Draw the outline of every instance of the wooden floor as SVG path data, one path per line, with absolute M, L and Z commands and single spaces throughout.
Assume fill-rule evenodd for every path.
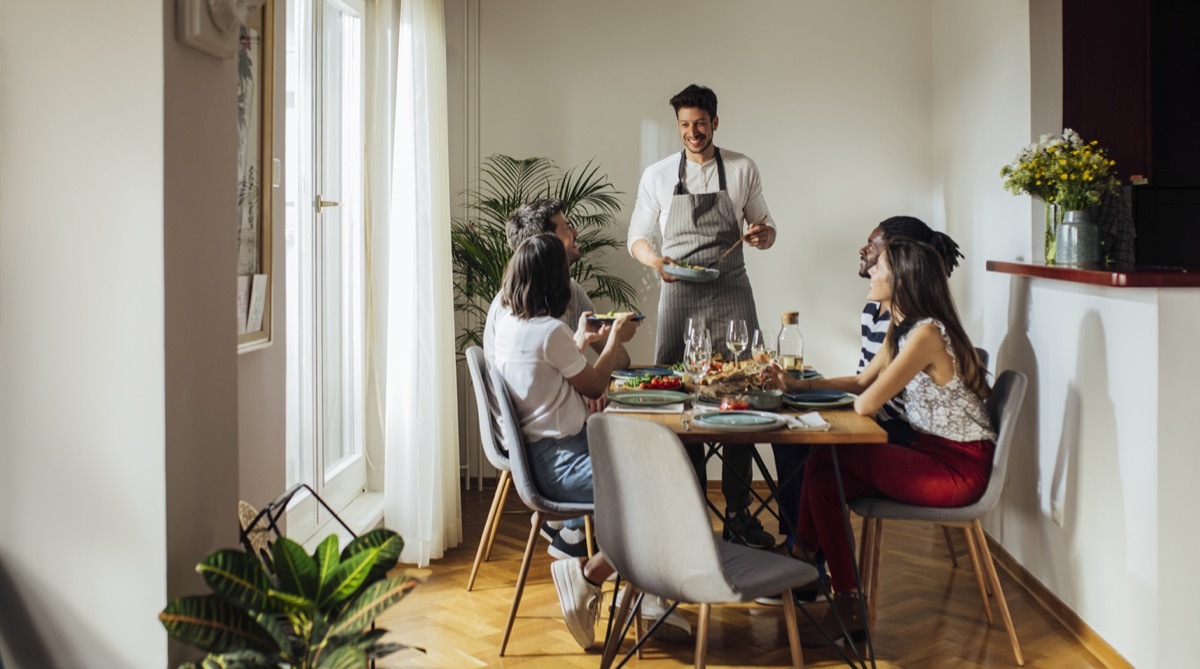
M 497 655 L 529 526 L 529 516 L 515 492 L 511 494 L 491 560 L 481 566 L 473 593 L 464 589 L 494 488 L 462 492 L 464 542 L 424 570 L 411 570 L 428 578 L 411 595 L 380 617 L 379 626 L 391 630 L 388 639 L 427 648 L 426 654 L 403 650 L 378 662 L 380 668 L 405 667 L 453 668 L 480 667 L 597 667 L 600 654 L 581 650 L 565 627 L 549 573 L 550 558 L 541 539 L 505 658 Z M 961 533 L 955 532 L 961 567 L 952 569 L 941 531 L 932 525 L 890 521 L 885 524 L 881 591 L 875 644 L 879 666 L 915 668 L 1016 667 L 998 612 L 996 626 L 988 628 Z M 708 658 L 708 667 L 790 666 L 789 652 L 780 608 L 749 605 L 713 607 Z M 1028 667 L 1080 668 L 1104 666 L 1068 634 L 1065 629 L 1001 572 L 1001 577 Z M 693 645 L 650 642 L 643 660 L 633 659 L 627 666 L 646 668 L 692 666 Z M 830 667 L 841 664 L 832 650 L 805 650 L 807 666 Z M 679 610 L 694 626 L 697 608 L 683 605 Z M 605 597 L 602 623 L 607 621 L 609 596 Z M 825 605 L 811 605 L 814 616 L 822 614 Z

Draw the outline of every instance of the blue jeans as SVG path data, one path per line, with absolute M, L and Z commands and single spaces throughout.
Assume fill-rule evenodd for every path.
M 592 463 L 588 452 L 586 426 L 576 435 L 560 438 L 550 437 L 541 439 L 528 444 L 533 478 L 540 491 L 549 498 L 566 502 L 593 502 Z M 584 525 L 583 516 L 564 521 L 564 528 L 581 529 Z

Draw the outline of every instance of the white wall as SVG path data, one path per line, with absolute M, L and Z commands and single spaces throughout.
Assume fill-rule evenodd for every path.
M 647 165 L 682 149 L 668 99 L 691 82 L 712 86 L 719 98 L 717 144 L 750 155 L 759 165 L 766 197 L 779 228 L 777 245 L 767 252 L 747 251 L 747 260 L 762 324 L 774 335 L 783 309 L 799 309 L 811 363 L 833 373 L 850 372 L 858 360 L 857 322 L 867 283 L 857 278 L 857 251 L 877 222 L 898 212 L 930 217 L 931 131 L 930 11 L 928 0 L 847 3 L 835 1 L 730 3 L 722 1 L 566 3 L 553 0 L 528 0 L 518 3 L 480 3 L 479 155 L 549 156 L 565 167 L 596 158 L 624 196 L 626 207 L 614 232 L 623 241 L 640 174 Z M 649 316 L 630 348 L 634 360 L 652 360 L 659 281 L 624 253 L 609 255 L 608 264 L 639 287 L 638 307 Z
M 1180 362 L 1191 356 L 1190 331 L 1200 304 L 1200 291 L 1193 289 L 1112 289 L 989 273 L 973 262 L 964 281 L 956 278 L 960 308 L 979 343 L 993 351 L 993 369 L 1016 368 L 1029 375 L 1030 383 L 1000 509 L 985 520 L 986 528 L 1024 567 L 1135 667 L 1171 667 L 1192 665 L 1200 644 L 1186 622 L 1200 589 L 1189 559 L 1200 543 L 1184 529 L 1192 525 L 1189 500 L 1199 459 L 1194 448 L 1200 421 L 1188 403 L 1191 375 Z M 948 232 L 977 251 L 979 258 L 1041 261 L 1041 207 L 1001 190 L 998 169 L 1036 135 L 1061 129 L 1061 2 L 1038 0 L 980 3 L 934 0 L 934 128 L 935 200 L 943 199 Z
M 0 1 L 0 477 L 0 647 L 6 667 L 163 667 L 168 643 L 155 615 L 166 602 L 166 488 L 164 484 L 164 419 L 163 112 L 162 3 L 132 0 L 35 2 Z

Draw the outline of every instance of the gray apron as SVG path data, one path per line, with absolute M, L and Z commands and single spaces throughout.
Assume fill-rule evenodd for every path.
M 656 364 L 665 365 L 680 362 L 683 357 L 685 332 L 689 318 L 702 315 L 711 334 L 714 355 L 720 352 L 726 360 L 733 359 L 725 344 L 729 320 L 745 319 L 749 334 L 759 327 L 753 293 L 744 265 L 743 245 L 724 258 L 718 267 L 720 274 L 716 280 L 705 283 L 678 281 L 671 283 L 663 282 L 658 311 L 658 327 L 655 345 Z M 720 151 L 715 152 L 719 181 L 719 192 L 690 195 L 686 185 L 686 152 L 681 152 L 679 173 L 663 235 L 662 254 L 681 262 L 704 266 L 713 262 L 742 236 L 739 219 L 726 189 L 726 177 Z

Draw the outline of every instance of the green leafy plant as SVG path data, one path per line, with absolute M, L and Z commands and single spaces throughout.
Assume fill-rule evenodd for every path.
M 297 669 L 354 669 L 367 667 L 369 661 L 409 646 L 381 641 L 387 630 L 371 628 L 377 616 L 409 593 L 417 582 L 409 577 L 387 577 L 388 571 L 397 563 L 404 543 L 399 535 L 389 530 L 375 530 L 352 541 L 339 555 L 337 536 L 328 536 L 310 557 L 297 542 L 281 537 L 272 546 L 269 564 L 248 552 L 232 549 L 215 550 L 196 567 L 213 594 L 176 598 L 158 616 L 169 635 L 209 653 L 201 662 L 182 664 L 181 669 L 247 668 L 252 669 L 287 666 Z
M 564 213 L 579 232 L 577 243 L 584 257 L 571 266 L 572 277 L 581 284 L 593 300 L 606 299 L 622 309 L 634 309 L 635 290 L 627 281 L 609 273 L 598 257 L 602 250 L 623 248 L 624 243 L 607 232 L 621 208 L 620 194 L 593 162 L 563 172 L 550 159 L 538 157 L 520 159 L 497 154 L 485 159 L 477 186 L 465 192 L 466 218 L 453 220 L 451 233 L 456 311 L 469 316 L 456 338 L 456 346 L 460 354 L 472 345 L 481 345 L 483 326 L 490 303 L 501 287 L 506 266 L 512 252 L 507 243 L 505 228 L 507 217 L 520 205 L 544 198 L 556 198 L 563 202 Z

